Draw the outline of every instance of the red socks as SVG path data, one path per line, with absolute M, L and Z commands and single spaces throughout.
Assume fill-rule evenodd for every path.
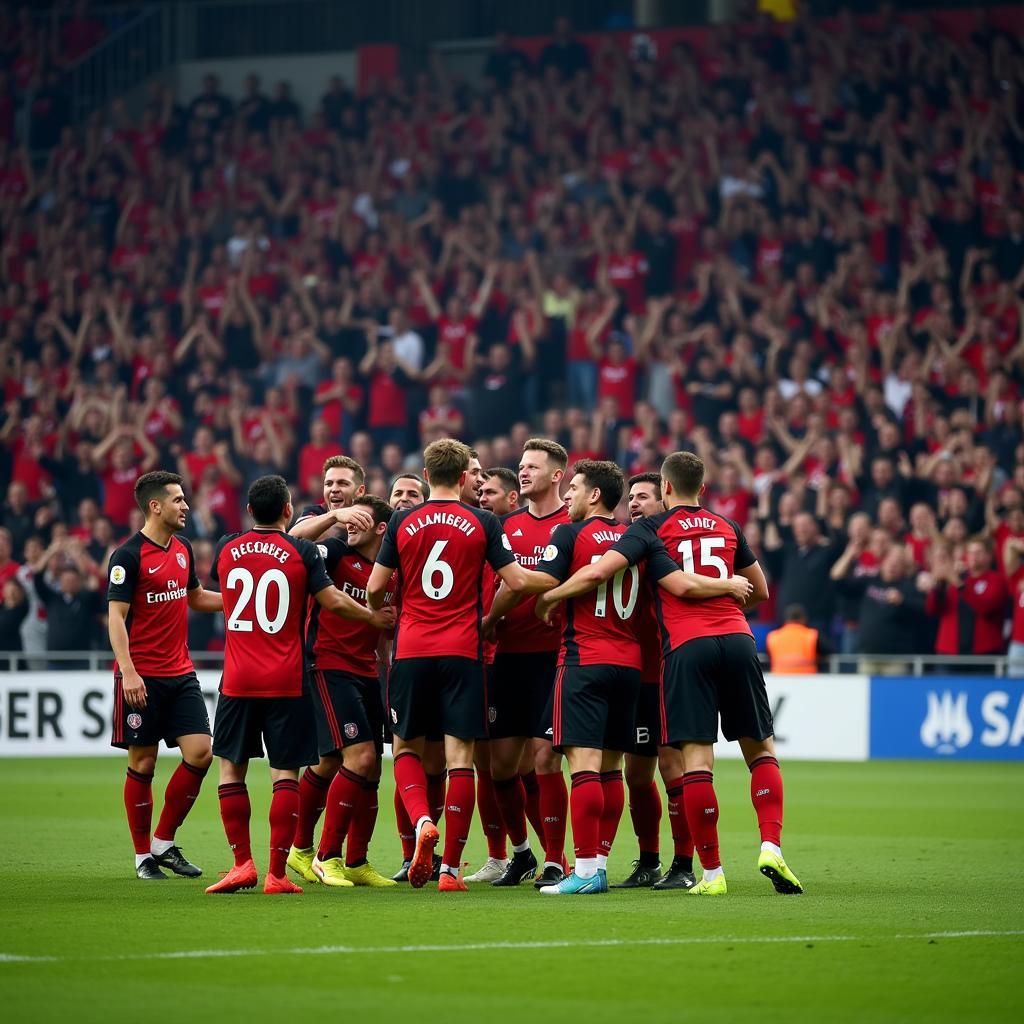
M 606 857 L 609 856 L 625 804 L 625 796 L 622 770 L 614 770 L 601 773 L 600 777 L 603 795 L 603 806 L 600 824 L 598 853 Z
M 438 825 L 445 810 L 445 797 L 446 771 L 436 775 L 432 774 L 426 775 L 426 782 L 427 798 L 430 810 L 430 815 L 434 823 Z
M 252 859 L 249 828 L 251 811 L 250 801 L 245 783 L 221 784 L 218 789 L 221 816 L 227 839 L 234 855 L 235 865 L 240 866 Z
M 445 807 L 445 837 L 443 863 L 457 871 L 461 863 L 462 853 L 469 834 L 475 801 L 474 782 L 474 772 L 472 768 L 455 768 L 448 771 L 448 789 Z
M 685 772 L 683 779 L 683 799 L 688 826 L 704 869 L 712 869 L 721 867 L 717 826 L 719 815 L 719 808 L 713 784 L 713 773 L 705 771 Z
M 694 846 L 687 820 L 683 797 L 685 779 L 681 776 L 666 785 L 666 790 L 670 823 L 674 846 L 674 856 L 692 860 L 694 853 Z
M 378 813 L 378 798 L 379 780 L 362 779 L 360 793 L 353 818 L 348 830 L 346 852 L 346 867 L 356 867 L 366 862 L 369 843 L 372 838 Z
M 197 798 L 208 769 L 197 767 L 182 760 L 169 781 L 165 791 L 164 804 L 154 836 L 155 839 L 170 841 L 174 839 L 177 828 L 181 825 Z
M 525 792 L 520 775 L 513 775 L 510 779 L 497 780 L 493 782 L 495 798 L 499 808 L 504 830 L 515 847 L 527 841 L 527 826 Z
M 342 845 L 354 816 L 362 793 L 362 777 L 342 767 L 332 781 L 328 794 L 322 834 L 317 857 L 322 861 L 341 856 Z
M 420 758 L 411 751 L 404 751 L 393 759 L 396 789 L 401 796 L 410 824 L 410 832 L 424 816 L 433 820 L 427 794 L 427 781 Z
M 507 858 L 507 849 L 505 839 L 505 829 L 496 794 L 495 784 L 490 773 L 485 771 L 477 771 L 477 804 L 488 847 L 488 857 L 500 860 Z
M 269 815 L 270 829 L 270 855 L 269 874 L 279 878 L 285 875 L 286 861 L 295 831 L 299 805 L 299 780 L 281 779 L 274 783 Z
M 299 849 L 310 849 L 314 842 L 314 829 L 324 810 L 331 780 L 320 775 L 311 767 L 307 767 L 303 773 L 299 785 L 299 798 L 298 815 L 292 844 Z
M 763 755 L 749 765 L 751 776 L 751 798 L 757 817 L 762 842 L 768 842 L 781 847 L 781 837 L 783 817 L 783 782 L 778 760 L 772 755 Z
M 572 788 L 570 806 L 576 859 L 587 858 L 596 858 L 600 851 L 599 842 L 604 806 L 604 792 L 600 774 L 592 771 L 581 771 L 571 775 Z
M 537 779 L 540 790 L 540 812 L 543 830 L 541 834 L 544 844 L 546 863 L 562 864 L 564 856 L 567 811 L 569 803 L 569 796 L 564 776 L 561 772 L 549 774 L 538 774 Z
M 403 861 L 409 861 L 413 858 L 415 850 L 415 833 L 414 826 L 410 820 L 400 791 L 397 786 L 397 777 L 396 780 L 396 788 L 393 794 L 393 800 L 396 818 L 396 825 L 402 848 Z
M 629 787 L 629 807 L 634 833 L 638 840 L 640 853 L 658 854 L 660 850 L 660 828 L 662 816 L 662 805 L 658 785 L 653 780 L 647 784 Z
M 124 788 L 124 802 L 129 826 L 136 855 L 149 855 L 151 851 L 151 840 L 150 835 L 153 805 L 152 792 L 153 774 L 143 774 L 128 767 Z
M 545 843 L 545 830 L 540 807 L 540 787 L 537 774 L 534 770 L 519 776 L 522 786 L 523 799 L 526 815 L 542 845 Z

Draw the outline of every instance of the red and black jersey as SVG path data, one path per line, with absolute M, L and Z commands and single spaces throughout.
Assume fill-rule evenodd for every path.
M 318 669 L 339 670 L 366 677 L 377 677 L 377 649 L 381 631 L 368 623 L 344 618 L 330 612 L 324 613 L 318 603 L 312 602 L 306 646 L 311 660 Z M 319 543 L 318 548 L 323 556 L 327 572 L 336 587 L 361 604 L 366 605 L 366 588 L 374 562 L 340 539 L 332 538 Z M 396 591 L 390 587 L 385 596 L 385 605 L 394 605 Z
M 651 590 L 658 585 L 652 583 L 649 575 L 643 586 L 635 615 L 634 629 L 641 648 L 642 661 L 641 668 L 641 683 L 659 684 L 662 676 L 663 658 L 661 631 L 656 610 L 655 597 Z
M 555 511 L 543 516 L 536 516 L 525 506 L 507 514 L 501 521 L 504 532 L 512 551 L 520 565 L 528 569 L 537 569 L 557 527 L 570 522 L 567 508 L 563 504 Z M 547 625 L 534 614 L 536 597 L 532 595 L 522 599 L 505 617 L 497 636 L 499 653 L 531 653 L 557 650 L 560 643 L 560 619 L 554 619 L 554 625 Z
M 302 694 L 303 678 L 306 598 L 332 585 L 316 545 L 276 530 L 256 528 L 220 539 L 211 574 L 221 585 L 226 623 L 224 667 L 220 692 L 230 697 L 290 697 Z
M 187 675 L 194 670 L 188 649 L 187 638 L 188 592 L 200 586 L 195 570 L 193 552 L 187 540 L 173 535 L 165 549 L 139 531 L 114 551 L 109 564 L 108 601 L 129 603 L 130 607 L 126 620 L 131 658 L 136 670 L 141 676 L 174 677 Z
M 698 506 L 677 506 L 669 510 L 634 522 L 614 548 L 634 566 L 647 559 L 647 571 L 652 583 L 678 568 L 704 576 L 725 579 L 756 562 L 739 526 L 730 519 Z M 654 598 L 665 654 L 694 638 L 739 633 L 752 634 L 742 610 L 732 598 L 725 596 L 702 600 L 678 599 L 655 585 Z
M 394 660 L 417 657 L 458 656 L 476 659 L 483 657 L 480 626 L 484 601 L 484 564 L 489 564 L 496 572 L 515 561 L 497 518 L 492 513 L 456 500 L 430 498 L 423 505 L 396 513 L 389 522 L 376 563 L 398 571 L 398 586 L 401 596 L 394 654 Z
M 640 669 L 642 658 L 634 620 L 642 595 L 641 570 L 635 565 L 625 569 L 594 591 L 566 601 L 565 617 L 558 665 L 585 665 L 604 664 Z M 562 582 L 582 568 L 596 561 L 624 535 L 625 527 L 612 518 L 597 516 L 585 520 L 561 525 L 557 528 L 537 568 Z

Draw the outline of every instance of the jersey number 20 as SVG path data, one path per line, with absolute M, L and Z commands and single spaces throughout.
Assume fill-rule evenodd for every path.
M 264 633 L 274 634 L 280 631 L 288 615 L 290 596 L 288 581 L 283 571 L 274 568 L 266 570 L 255 584 L 252 573 L 244 567 L 235 567 L 229 572 L 225 584 L 226 588 L 232 590 L 240 588 L 241 592 L 227 622 L 227 630 L 237 632 L 252 632 L 254 627 L 252 619 L 243 617 L 251 600 L 253 600 L 256 621 Z M 276 614 L 272 620 L 268 615 L 267 598 L 271 585 L 275 586 L 278 598 Z

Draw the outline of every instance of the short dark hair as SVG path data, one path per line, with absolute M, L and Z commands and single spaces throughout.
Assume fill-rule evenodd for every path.
M 784 623 L 794 622 L 806 624 L 808 618 L 806 608 L 801 604 L 795 603 L 787 606 L 784 612 Z
M 557 442 L 550 439 L 534 437 L 527 440 L 524 445 L 523 452 L 534 451 L 543 451 L 558 468 L 565 469 L 568 461 L 568 454 L 565 448 Z
M 613 461 L 582 459 L 575 463 L 572 470 L 573 475 L 583 475 L 588 487 L 600 489 L 602 504 L 609 510 L 615 509 L 622 497 L 625 481 L 621 470 Z
M 148 506 L 150 501 L 159 500 L 166 497 L 166 488 L 171 485 L 183 485 L 183 477 L 173 472 L 159 470 L 146 473 L 139 477 L 135 485 L 134 494 L 137 505 L 145 515 L 148 515 Z
M 354 499 L 353 506 L 361 506 L 369 508 L 372 512 L 375 524 L 388 523 L 394 511 L 387 501 L 376 495 L 370 494 L 364 494 Z
M 470 458 L 470 448 L 462 442 L 452 438 L 443 438 L 431 443 L 424 451 L 424 465 L 429 478 L 434 486 L 451 487 L 458 485 L 461 477 L 467 470 Z
M 278 475 L 267 475 L 257 479 L 250 485 L 247 498 L 253 519 L 257 525 L 265 526 L 275 524 L 284 516 L 285 507 L 290 503 L 290 493 L 285 479 Z
M 698 493 L 704 481 L 705 471 L 705 464 L 698 456 L 691 452 L 678 451 L 668 455 L 664 461 L 661 472 L 662 477 L 669 482 L 678 494 L 686 496 L 692 496 Z
M 330 469 L 335 468 L 345 468 L 351 470 L 358 486 L 365 484 L 365 472 L 360 463 L 350 457 L 342 455 L 335 455 L 327 458 L 324 463 L 323 470 L 323 474 L 325 477 Z
M 653 472 L 645 472 L 631 476 L 628 481 L 628 487 L 631 489 L 635 484 L 642 483 L 648 483 L 653 485 L 660 500 L 661 496 L 661 477 L 659 473 Z
M 393 492 L 397 482 L 402 479 L 408 479 L 416 481 L 421 489 L 424 499 L 429 498 L 430 492 L 430 487 L 426 480 L 419 475 L 413 472 L 402 472 L 395 475 L 390 482 L 389 493 Z
M 495 477 L 499 480 L 503 490 L 506 494 L 514 491 L 518 493 L 520 484 L 517 474 L 509 468 L 502 466 L 496 466 L 485 471 L 485 478 L 488 479 Z

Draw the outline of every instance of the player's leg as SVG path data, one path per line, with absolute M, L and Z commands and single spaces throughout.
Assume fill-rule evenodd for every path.
M 718 830 L 719 807 L 713 783 L 714 748 L 712 743 L 683 743 L 682 752 L 684 765 L 683 786 L 684 808 L 688 823 L 703 870 L 702 880 L 690 890 L 692 894 L 707 895 L 725 894 L 726 889 L 725 879 L 720 860 Z
M 469 835 L 475 803 L 475 783 L 473 765 L 476 740 L 487 736 L 485 688 L 482 664 L 477 660 L 460 657 L 450 657 L 438 660 L 436 671 L 439 682 L 439 705 L 440 723 L 445 735 L 445 756 L 448 767 L 448 790 L 445 805 L 445 842 L 438 884 L 438 892 L 466 891 L 465 883 L 459 876 L 465 844 Z
M 155 859 L 159 865 L 185 877 L 199 877 L 203 872 L 184 857 L 175 841 L 176 834 L 198 797 L 205 777 L 212 762 L 212 739 L 207 708 L 198 680 L 193 672 L 185 677 L 160 683 L 165 740 L 169 746 L 178 746 L 183 758 L 166 786 L 162 811 L 155 831 L 151 848 Z
M 151 855 L 151 831 L 153 804 L 152 785 L 158 750 L 158 745 L 154 744 L 143 746 L 129 746 L 127 768 L 123 794 L 126 813 L 135 853 L 136 876 L 142 880 L 158 880 L 166 878 Z
M 529 742 L 526 736 L 501 736 L 490 741 L 491 765 L 495 796 L 503 823 L 513 849 L 513 856 L 498 877 L 491 880 L 492 884 L 501 887 L 518 885 L 524 878 L 532 878 L 536 874 L 537 862 L 530 846 L 527 825 L 526 794 L 520 773 L 522 758 Z M 503 697 L 502 712 L 504 718 L 509 718 L 512 711 L 511 701 Z
M 424 744 L 422 760 L 427 783 L 427 795 L 431 816 L 435 824 L 439 824 L 445 809 L 445 791 L 447 779 L 446 766 L 446 751 L 444 738 L 428 735 Z
M 684 765 L 681 746 L 659 746 L 657 760 L 660 774 L 665 785 L 670 826 L 673 838 L 674 856 L 668 871 L 652 888 L 659 891 L 693 888 L 697 881 L 693 873 L 694 846 L 687 822 L 683 792 Z
M 518 771 L 525 809 L 526 817 L 533 829 L 541 848 L 544 846 L 544 824 L 540 809 L 540 790 L 536 768 L 535 740 L 530 736 L 526 741 L 520 760 Z
M 626 888 L 649 887 L 661 879 L 660 830 L 662 814 L 662 805 L 660 793 L 654 778 L 658 758 L 632 753 L 625 753 L 624 775 L 628 798 L 629 811 L 634 834 L 637 838 L 639 850 L 632 872 L 623 882 L 613 884 L 612 888 Z
M 264 882 L 264 894 L 301 894 L 303 890 L 288 879 L 286 869 L 299 807 L 299 770 L 317 760 L 316 716 L 309 680 L 304 680 L 303 691 L 298 697 L 266 698 L 259 703 L 262 717 L 262 734 L 271 771 L 272 795 L 269 815 L 270 835 L 269 867 Z
M 219 781 L 218 794 L 221 818 L 229 846 L 233 853 L 234 865 L 221 879 L 205 889 L 208 894 L 227 894 L 255 887 L 258 881 L 257 871 L 252 859 L 250 832 L 251 807 L 245 780 L 248 767 L 248 758 L 233 752 L 245 749 L 243 729 L 249 717 L 242 706 L 248 702 L 240 698 L 226 698 L 222 695 L 218 701 L 218 710 L 215 721 L 214 749 L 219 758 Z M 221 725 L 222 715 L 231 718 L 231 726 Z M 230 748 L 237 760 L 232 760 L 222 752 Z
M 508 864 L 506 837 L 506 831 L 491 772 L 490 755 L 490 742 L 481 740 L 475 745 L 474 760 L 477 782 L 477 805 L 484 834 L 487 844 L 488 858 L 474 874 L 466 877 L 466 882 L 493 882 L 500 878 Z
M 323 829 L 316 857 L 312 864 L 313 872 L 324 884 L 337 887 L 350 887 L 354 884 L 347 878 L 342 856 L 342 847 L 363 792 L 367 774 L 372 768 L 377 754 L 371 741 L 365 741 L 344 747 L 343 764 L 332 780 L 328 795 Z
M 561 753 L 555 749 L 548 737 L 535 737 L 533 743 L 534 761 L 539 791 L 539 814 L 542 821 L 544 848 L 544 861 L 542 878 L 554 874 L 556 869 L 564 873 L 566 868 L 565 851 L 565 839 L 569 808 L 569 792 L 563 772 Z

